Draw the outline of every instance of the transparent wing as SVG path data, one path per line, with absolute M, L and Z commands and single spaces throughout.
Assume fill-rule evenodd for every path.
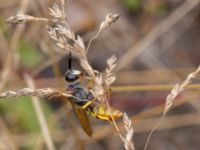
M 78 107 L 77 108 L 76 103 L 75 105 L 72 101 L 71 103 L 77 117 L 79 120 L 82 127 L 87 134 L 88 136 L 92 136 L 92 131 L 93 133 L 92 128 L 90 124 L 89 118 L 88 118 L 86 110 Z

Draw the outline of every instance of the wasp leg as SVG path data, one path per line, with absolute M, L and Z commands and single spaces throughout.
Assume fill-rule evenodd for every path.
M 93 99 L 82 106 L 83 109 L 87 108 L 88 106 L 96 100 L 96 98 Z
M 47 98 L 50 100 L 54 98 L 58 98 L 62 96 L 62 94 L 55 94 L 57 95 L 52 95 Z
M 87 89 L 92 89 L 92 88 L 94 85 L 94 81 L 90 80 L 87 85 Z

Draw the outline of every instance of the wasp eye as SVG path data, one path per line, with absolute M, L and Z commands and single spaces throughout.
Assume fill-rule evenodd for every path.
M 65 74 L 65 80 L 68 82 L 73 82 L 80 78 L 81 74 L 81 72 L 77 70 L 67 70 L 67 72 Z

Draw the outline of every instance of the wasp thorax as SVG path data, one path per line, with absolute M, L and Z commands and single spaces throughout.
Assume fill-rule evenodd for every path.
M 83 73 L 78 70 L 72 70 L 70 69 L 66 71 L 65 76 L 65 80 L 68 82 L 73 82 L 77 80 L 81 77 L 82 74 Z

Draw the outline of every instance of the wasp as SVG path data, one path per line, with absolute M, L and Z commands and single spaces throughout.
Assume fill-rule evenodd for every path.
M 72 96 L 69 98 L 77 117 L 78 118 L 83 129 L 86 133 L 87 135 L 92 136 L 92 128 L 91 126 L 87 115 L 89 115 L 95 118 L 102 120 L 111 121 L 119 118 L 122 116 L 122 112 L 118 110 L 111 107 L 110 106 L 109 110 L 107 105 L 99 102 L 97 98 L 95 98 L 91 92 L 81 84 L 80 80 L 83 76 L 82 72 L 78 70 L 72 69 L 72 55 L 70 51 L 69 55 L 68 64 L 68 69 L 64 75 L 65 79 L 65 80 L 68 84 L 67 88 L 66 90 L 70 92 Z

